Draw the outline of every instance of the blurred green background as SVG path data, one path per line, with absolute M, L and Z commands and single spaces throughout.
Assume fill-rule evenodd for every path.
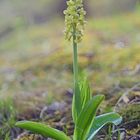
M 31 102 L 25 105 L 24 101 L 31 101 L 35 104 L 45 101 L 49 102 L 54 99 L 62 99 L 61 94 L 68 90 L 72 90 L 72 48 L 70 43 L 65 41 L 63 36 L 64 24 L 64 20 L 63 11 L 66 7 L 65 0 L 0 0 L 0 69 L 0 98 L 6 98 L 10 96 L 14 98 L 18 102 L 23 103 L 24 107 L 29 106 Z M 94 0 L 85 0 L 85 8 L 87 12 L 87 21 L 84 38 L 81 44 L 79 44 L 79 65 L 80 69 L 85 71 L 89 78 L 93 93 L 97 93 L 101 92 L 107 94 L 114 94 L 122 88 L 124 89 L 132 86 L 136 83 L 140 81 L 140 7 L 139 0 L 102 0 L 98 1 Z

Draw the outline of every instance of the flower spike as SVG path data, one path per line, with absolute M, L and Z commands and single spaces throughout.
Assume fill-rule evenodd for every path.
M 75 37 L 74 41 L 77 43 L 79 43 L 82 39 L 84 28 L 85 22 L 85 18 L 86 12 L 83 7 L 83 1 L 81 0 L 69 0 L 67 3 L 67 8 L 64 12 L 65 16 L 65 36 L 66 40 L 70 41 L 74 35 Z

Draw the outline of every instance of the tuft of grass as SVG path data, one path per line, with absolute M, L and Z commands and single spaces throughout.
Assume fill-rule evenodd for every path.
M 12 99 L 8 98 L 10 99 L 4 100 L 0 100 L 0 138 L 4 140 L 10 140 L 10 137 L 12 130 L 14 127 L 16 120 L 16 111 L 14 107 L 14 105 Z

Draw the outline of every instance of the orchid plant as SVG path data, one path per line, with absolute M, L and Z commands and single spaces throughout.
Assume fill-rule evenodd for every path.
M 122 117 L 118 114 L 114 112 L 112 112 L 96 116 L 96 113 L 99 106 L 104 99 L 104 95 L 97 95 L 92 97 L 89 86 L 88 81 L 86 78 L 79 80 L 78 63 L 78 58 L 77 54 L 78 48 L 78 44 L 82 39 L 85 22 L 85 17 L 86 13 L 83 7 L 83 0 L 68 0 L 67 3 L 67 8 L 64 12 L 65 16 L 65 37 L 67 40 L 72 42 L 73 46 L 73 61 L 74 83 L 74 91 L 72 105 L 72 115 L 73 121 L 75 125 L 73 136 L 68 136 L 63 132 L 41 123 L 29 121 L 21 121 L 16 123 L 16 126 L 24 129 L 29 130 L 35 133 L 40 134 L 45 137 L 48 137 L 57 140 L 92 140 L 94 139 L 96 134 L 101 130 L 101 128 L 107 124 L 112 124 L 117 125 L 122 122 Z

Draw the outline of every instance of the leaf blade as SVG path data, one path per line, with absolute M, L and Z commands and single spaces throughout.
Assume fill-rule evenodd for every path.
M 69 137 L 65 135 L 66 134 L 60 131 L 50 127 L 44 124 L 30 121 L 20 121 L 16 123 L 15 126 L 17 126 L 17 127 L 32 131 L 33 132 L 39 134 L 40 134 L 45 137 L 49 137 L 57 140 L 70 140 L 70 139 Z
M 82 78 L 81 79 L 79 83 L 80 88 L 80 92 L 81 94 L 80 93 L 81 97 L 81 102 L 82 110 L 86 104 L 92 97 L 90 90 L 89 84 L 87 79 L 84 75 L 80 77 Z
M 74 91 L 73 99 L 72 104 L 72 116 L 75 123 L 76 123 L 78 117 L 80 113 L 88 101 L 92 98 L 92 93 L 91 95 L 89 84 L 87 79 L 85 75 L 83 73 L 81 76 L 80 74 L 80 79 L 78 83 L 76 83 Z
M 81 112 L 77 120 L 76 126 L 75 128 L 74 137 L 75 139 L 84 140 L 86 137 L 86 135 L 88 132 L 92 122 L 93 122 L 94 118 L 95 118 L 96 112 L 101 102 L 103 101 L 104 97 L 103 95 L 96 95 L 98 96 L 94 96 L 85 106 Z
M 96 117 L 92 124 L 92 126 L 89 133 L 87 140 L 92 140 L 96 134 L 97 134 L 100 129 L 101 129 L 106 125 L 111 123 L 112 124 L 117 125 L 122 121 L 122 117 L 118 114 L 114 112 L 110 112 L 112 113 L 107 113 Z
M 75 124 L 76 122 L 81 110 L 81 102 L 80 93 L 80 89 L 78 84 L 77 82 L 74 89 L 74 93 L 72 103 L 72 117 Z

